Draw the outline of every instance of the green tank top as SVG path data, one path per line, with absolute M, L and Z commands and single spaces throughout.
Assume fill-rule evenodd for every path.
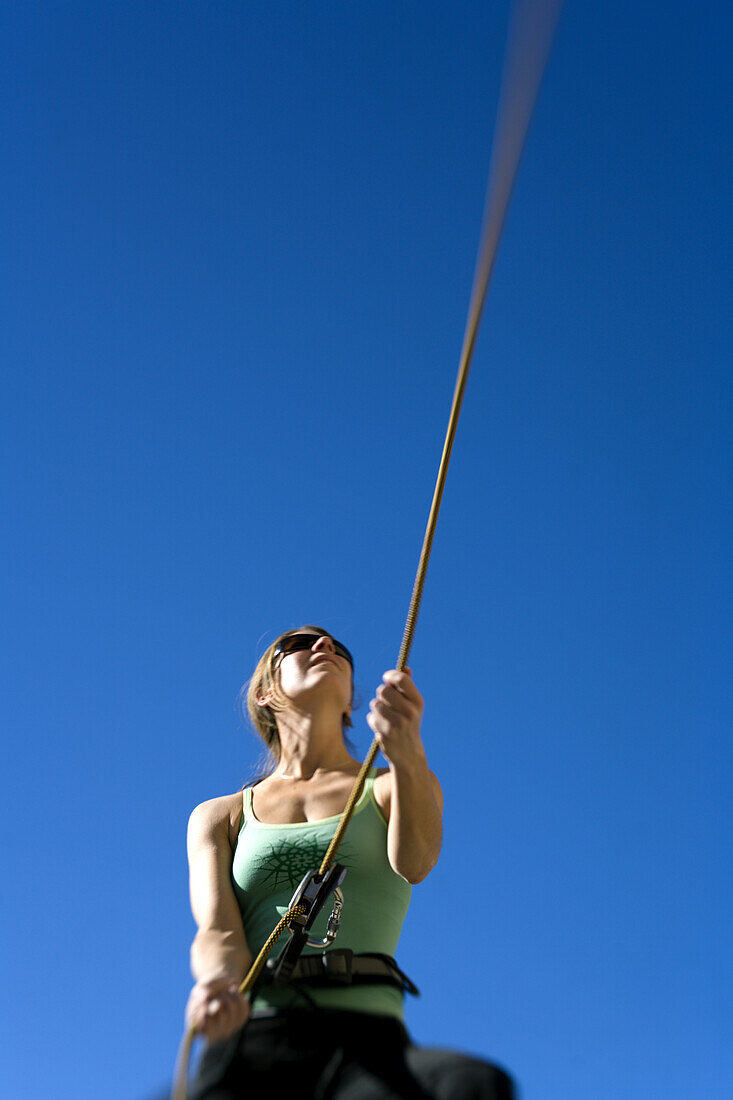
M 245 788 L 243 795 L 243 816 L 233 860 L 233 883 L 249 947 L 255 957 L 279 920 L 286 912 L 293 893 L 307 872 L 318 868 L 337 827 L 340 815 L 313 822 L 289 824 L 261 824 L 252 813 L 252 788 Z M 372 768 L 336 858 L 348 870 L 342 886 L 344 901 L 340 930 L 332 947 L 349 948 L 356 953 L 377 952 L 394 956 L 411 895 L 411 886 L 391 869 L 387 855 L 387 823 L 376 802 L 372 791 L 376 769 Z M 309 996 L 323 1008 L 379 1013 L 403 1018 L 403 995 L 396 987 L 375 984 L 325 988 L 305 987 Z M 277 987 L 272 985 L 263 988 L 253 1004 L 253 1014 L 269 1008 L 305 1008 L 306 1002 L 293 986 Z M 327 903 L 310 932 L 313 938 L 323 939 L 331 907 Z M 275 957 L 287 941 L 285 932 L 272 950 Z M 303 954 L 317 954 L 319 949 L 306 947 Z

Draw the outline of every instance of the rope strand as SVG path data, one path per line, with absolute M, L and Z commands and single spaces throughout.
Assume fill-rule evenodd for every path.
M 455 390 L 440 464 L 396 668 L 404 672 L 413 640 L 451 455 L 484 305 L 512 189 L 534 106 L 562 5 L 562 0 L 516 0 L 511 18 L 479 248 Z M 324 875 L 332 866 L 379 748 L 374 738 L 359 772 L 333 838 L 320 866 L 319 873 Z M 242 993 L 251 989 L 270 951 L 294 913 L 289 911 L 282 919 L 266 942 L 239 988 Z M 188 1029 L 181 1044 L 172 1100 L 185 1100 L 188 1066 L 195 1029 Z
M 512 14 L 485 205 L 481 237 L 459 367 L 443 449 L 396 668 L 404 672 L 412 644 L 452 451 L 485 301 L 519 161 L 563 0 L 518 0 Z M 337 830 L 321 865 L 320 872 L 325 873 L 333 862 L 379 747 L 376 738 L 372 743 L 345 808 Z

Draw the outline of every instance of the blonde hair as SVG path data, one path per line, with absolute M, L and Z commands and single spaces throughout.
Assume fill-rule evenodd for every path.
M 332 638 L 330 632 L 316 625 L 308 624 L 298 628 L 284 632 L 267 648 L 259 660 L 251 677 L 241 690 L 240 697 L 246 708 L 252 726 L 265 743 L 273 766 L 279 762 L 281 749 L 276 714 L 290 706 L 290 700 L 280 690 L 275 650 L 280 642 L 291 635 L 307 631 L 313 631 Z M 346 745 L 350 746 L 345 730 L 353 726 L 349 713 L 345 712 L 342 719 L 342 728 Z M 270 692 L 271 702 L 266 705 L 258 702 Z M 352 672 L 352 706 L 353 704 L 353 670 Z

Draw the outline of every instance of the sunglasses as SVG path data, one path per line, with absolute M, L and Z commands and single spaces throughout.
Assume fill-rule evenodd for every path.
M 303 650 L 310 650 L 319 639 L 325 636 L 329 637 L 333 645 L 336 655 L 348 660 L 353 672 L 354 664 L 352 655 L 344 645 L 329 635 L 324 635 L 308 633 L 296 633 L 283 638 L 277 645 L 274 651 L 274 657 L 282 656 Z

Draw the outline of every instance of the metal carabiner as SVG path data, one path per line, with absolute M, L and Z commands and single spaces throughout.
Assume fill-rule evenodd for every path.
M 309 936 L 306 940 L 306 945 L 314 947 L 328 947 L 336 938 L 340 925 L 344 899 L 342 890 L 338 887 L 333 890 L 334 895 L 333 908 L 329 917 L 325 937 L 320 940 L 314 939 Z

